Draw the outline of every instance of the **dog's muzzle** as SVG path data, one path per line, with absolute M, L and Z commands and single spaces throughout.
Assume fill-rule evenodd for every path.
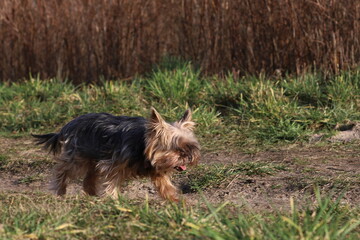
M 180 172 L 183 171 L 184 171 L 186 170 L 186 166 L 184 165 L 180 166 L 176 166 L 175 169 Z

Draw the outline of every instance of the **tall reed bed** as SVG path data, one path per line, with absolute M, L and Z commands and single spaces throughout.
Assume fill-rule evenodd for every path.
M 349 0 L 311 0 L 305 1 L 283 0 L 276 1 L 270 0 L 259 1 L 239 0 L 183 0 L 179 1 L 156 0 L 152 1 L 134 0 L 2 0 L 0 4 L 0 80 L 17 80 L 28 77 L 29 73 L 41 74 L 41 78 L 68 78 L 75 82 L 97 82 L 100 76 L 107 78 L 127 78 L 147 71 L 164 56 L 173 55 L 189 60 L 199 65 L 204 73 L 218 73 L 232 71 L 236 74 L 264 72 L 268 74 L 290 72 L 299 73 L 313 69 L 336 73 L 341 69 L 352 68 L 360 63 L 360 2 Z

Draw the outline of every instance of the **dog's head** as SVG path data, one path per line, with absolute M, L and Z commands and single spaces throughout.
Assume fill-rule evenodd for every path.
M 151 110 L 151 115 L 147 127 L 145 140 L 146 140 L 145 156 L 156 170 L 156 171 L 165 172 L 173 170 L 182 171 L 186 170 L 186 165 L 193 165 L 197 163 L 200 157 L 200 146 L 193 132 L 195 124 L 191 119 L 192 115 L 191 110 L 186 110 L 181 119 L 173 123 L 167 123 L 153 107 Z

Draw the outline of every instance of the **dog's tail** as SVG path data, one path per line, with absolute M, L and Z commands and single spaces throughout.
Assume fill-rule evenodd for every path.
M 55 155 L 60 152 L 61 148 L 61 145 L 59 139 L 59 134 L 55 133 L 50 133 L 48 134 L 41 135 L 31 134 L 32 136 L 33 137 L 37 139 L 35 141 L 37 145 L 45 144 L 44 145 L 44 149 L 46 149 L 53 153 Z

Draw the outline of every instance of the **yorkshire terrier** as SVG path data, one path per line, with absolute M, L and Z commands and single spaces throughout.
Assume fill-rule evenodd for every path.
M 57 133 L 52 133 L 41 135 L 32 135 L 36 140 L 37 144 L 44 144 L 44 148 L 53 153 L 57 162 L 54 168 L 54 173 L 50 188 L 58 195 L 65 195 L 69 179 L 83 178 L 83 189 L 87 194 L 101 196 L 106 194 L 117 198 L 119 186 L 126 180 L 139 177 L 149 177 L 162 197 L 171 201 L 178 201 L 178 189 L 171 183 L 171 176 L 174 171 L 186 171 L 186 165 L 193 165 L 197 163 L 200 157 L 200 146 L 193 132 L 195 124 L 191 119 L 192 115 L 190 110 L 185 111 L 181 119 L 173 123 L 167 123 L 155 109 L 151 107 L 151 114 L 148 120 L 141 117 L 116 116 L 106 113 L 92 113 L 80 116 L 69 122 Z

